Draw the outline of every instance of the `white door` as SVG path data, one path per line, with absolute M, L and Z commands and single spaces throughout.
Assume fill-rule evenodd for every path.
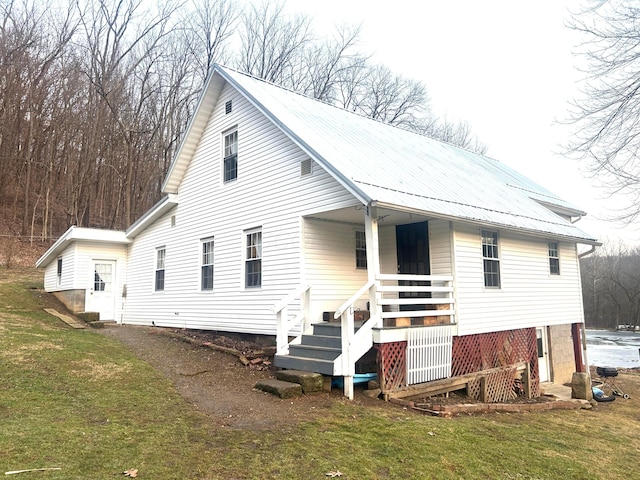
M 93 271 L 90 280 L 90 286 L 86 300 L 86 311 L 91 312 L 99 312 L 100 316 L 100 320 L 115 320 L 115 261 L 101 260 L 96 260 L 92 262 Z
M 548 349 L 548 343 L 546 331 L 546 327 L 536 329 L 537 339 L 538 358 L 539 374 L 539 378 L 540 382 L 550 381 L 549 374 Z

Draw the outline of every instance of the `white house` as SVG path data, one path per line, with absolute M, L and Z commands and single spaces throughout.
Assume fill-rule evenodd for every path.
M 577 246 L 596 246 L 599 242 L 574 224 L 585 213 L 496 160 L 348 112 L 221 66 L 213 68 L 182 145 L 163 184 L 164 199 L 123 233 L 72 227 L 36 264 L 45 269 L 45 288 L 63 297 L 84 294 L 84 302 L 76 305 L 122 323 L 223 331 L 278 336 L 277 364 L 345 377 L 345 391 L 350 396 L 357 360 L 375 345 L 379 372 L 386 391 L 457 375 L 526 362 L 535 388 L 541 380 L 569 381 L 572 372 L 584 368 L 580 334 L 584 324 Z M 343 326 L 331 335 L 320 328 Z M 353 322 L 365 324 L 355 333 Z M 301 333 L 291 344 L 286 340 Z

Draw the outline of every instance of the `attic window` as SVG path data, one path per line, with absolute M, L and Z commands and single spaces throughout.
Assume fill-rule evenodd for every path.
M 226 102 L 225 107 L 225 114 L 228 114 L 232 112 L 232 100 L 230 100 Z
M 301 166 L 300 175 L 302 176 L 306 176 L 311 174 L 312 172 L 313 163 L 311 159 L 306 159 L 301 161 Z

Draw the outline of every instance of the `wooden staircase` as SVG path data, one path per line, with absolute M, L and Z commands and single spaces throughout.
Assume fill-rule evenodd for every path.
M 342 353 L 341 346 L 341 325 L 337 323 L 330 323 L 325 322 L 312 325 L 312 333 L 300 335 L 300 343 L 289 344 L 289 354 L 275 354 L 274 365 L 279 368 L 299 370 L 333 376 L 338 374 L 338 364 L 339 358 Z

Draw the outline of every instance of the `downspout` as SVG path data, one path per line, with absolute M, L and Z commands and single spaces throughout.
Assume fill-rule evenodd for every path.
M 583 318 L 581 326 L 582 353 L 583 360 L 585 369 L 588 374 L 589 372 L 589 366 L 587 353 L 586 334 L 586 326 Z M 592 244 L 589 250 L 578 255 L 578 259 L 581 259 L 585 257 L 594 253 L 597 246 L 596 244 Z M 582 293 L 581 298 L 582 300 Z

